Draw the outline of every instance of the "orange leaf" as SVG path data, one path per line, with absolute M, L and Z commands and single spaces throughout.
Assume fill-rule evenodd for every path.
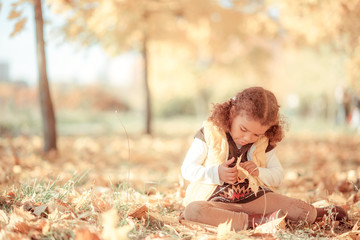
M 148 210 L 147 206 L 146 205 L 142 205 L 142 206 L 134 208 L 131 208 L 128 213 L 128 216 L 134 217 L 135 218 L 140 219 L 147 216 Z
M 89 229 L 84 228 L 82 229 L 77 229 L 76 234 L 75 240 L 100 240 L 100 238 L 97 234 L 90 231 Z
M 111 209 L 111 205 L 106 201 L 100 198 L 95 197 L 95 198 L 92 199 L 92 204 L 94 208 L 95 211 L 98 212 L 102 213 L 103 212 L 107 211 Z
M 27 223 L 23 222 L 15 222 L 12 227 L 13 227 L 13 231 L 16 232 L 17 232 L 21 233 L 26 234 L 32 229 Z
M 232 221 L 230 218 L 230 220 L 225 222 L 218 225 L 217 230 L 217 239 L 227 239 L 227 235 L 232 232 L 231 225 L 232 225 Z
M 12 201 L 14 200 L 16 196 L 14 192 L 8 192 L 7 194 L 7 198 L 6 196 L 7 200 Z
M 15 27 L 13 31 L 10 35 L 10 37 L 13 37 L 14 36 L 21 31 L 22 31 L 22 30 L 24 27 L 27 20 L 27 18 L 23 18 L 19 20 L 15 25 Z
M 8 17 L 9 20 L 17 18 L 21 16 L 22 12 L 23 11 L 17 11 L 14 9 L 13 8 Z

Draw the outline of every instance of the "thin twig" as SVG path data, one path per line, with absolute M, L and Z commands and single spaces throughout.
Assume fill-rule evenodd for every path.
M 120 118 L 120 116 L 118 116 L 118 118 L 122 127 L 123 128 L 126 135 L 128 147 L 128 159 L 129 163 L 131 162 L 130 157 L 130 146 L 129 137 L 127 131 Z M 126 179 L 127 183 L 127 203 L 129 200 L 129 191 L 128 193 L 129 185 L 130 172 L 130 168 L 129 166 L 127 173 L 127 181 Z M 118 111 L 115 111 L 115 113 L 118 113 Z

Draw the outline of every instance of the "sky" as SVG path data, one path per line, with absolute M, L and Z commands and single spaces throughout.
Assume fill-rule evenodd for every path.
M 109 83 L 117 85 L 126 85 L 134 72 L 134 58 L 133 54 L 125 54 L 115 58 L 109 58 L 103 50 L 98 46 L 91 47 L 90 49 L 80 49 L 73 44 L 65 43 L 59 44 L 58 41 L 51 41 L 49 26 L 45 26 L 45 47 L 47 62 L 48 78 L 50 82 L 65 82 L 90 83 L 98 81 L 105 77 Z M 13 0 L 0 1 L 2 7 L 0 10 L 0 63 L 7 63 L 9 66 L 9 73 L 11 81 L 24 81 L 31 85 L 37 84 L 37 65 L 34 15 L 32 5 L 27 3 L 22 7 L 23 11 L 23 15 L 27 17 L 27 21 L 23 30 L 18 34 L 10 38 L 12 32 L 16 21 L 7 19 L 11 9 L 11 3 L 17 2 Z M 52 17 L 48 10 L 43 6 L 44 21 Z

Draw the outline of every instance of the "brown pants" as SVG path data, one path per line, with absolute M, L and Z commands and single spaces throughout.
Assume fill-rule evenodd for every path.
M 248 223 L 249 215 L 254 214 L 265 214 L 274 212 L 281 209 L 284 213 L 287 213 L 286 219 L 293 221 L 302 221 L 312 223 L 316 220 L 317 212 L 315 207 L 301 200 L 270 192 L 251 202 L 239 204 L 240 203 L 229 203 L 205 201 L 195 201 L 186 206 L 184 213 L 184 218 L 191 221 L 217 226 L 220 224 L 230 220 L 232 221 L 232 228 L 236 230 L 243 230 L 248 228 Z

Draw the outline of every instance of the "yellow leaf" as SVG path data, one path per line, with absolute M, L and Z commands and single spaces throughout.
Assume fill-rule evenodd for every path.
M 0 210 L 0 222 L 2 222 L 6 224 L 10 223 L 9 222 L 9 219 L 8 218 L 3 210 Z
M 359 219 L 355 224 L 352 229 L 352 231 L 358 231 L 359 229 L 359 225 L 358 227 Z
M 231 228 L 232 220 L 231 218 L 230 220 L 225 222 L 218 225 L 217 230 L 217 239 L 227 239 L 227 235 L 232 232 Z
M 21 16 L 22 12 L 23 11 L 17 11 L 14 9 L 13 8 L 8 17 L 9 20 L 17 18 Z
M 257 180 L 251 175 L 250 175 L 248 171 L 241 167 L 237 164 L 238 173 L 238 177 L 242 179 L 248 179 L 249 181 L 249 186 L 255 194 L 256 195 L 259 189 L 259 185 Z M 238 162 L 240 162 L 239 160 Z
M 254 231 L 256 233 L 275 233 L 280 229 L 285 229 L 286 224 L 284 220 L 287 214 L 284 215 L 284 216 L 271 221 L 269 221 L 263 224 L 256 227 Z
M 128 239 L 128 234 L 133 228 L 133 226 L 127 225 L 120 227 L 116 228 L 117 224 L 118 224 L 119 218 L 117 211 L 114 209 L 112 209 L 102 214 L 102 224 L 103 226 L 102 239 L 109 240 L 123 240 Z
M 22 19 L 18 21 L 15 25 L 15 27 L 13 31 L 10 36 L 11 37 L 15 36 L 18 33 L 23 29 L 25 24 L 27 20 L 27 18 L 22 18 Z

